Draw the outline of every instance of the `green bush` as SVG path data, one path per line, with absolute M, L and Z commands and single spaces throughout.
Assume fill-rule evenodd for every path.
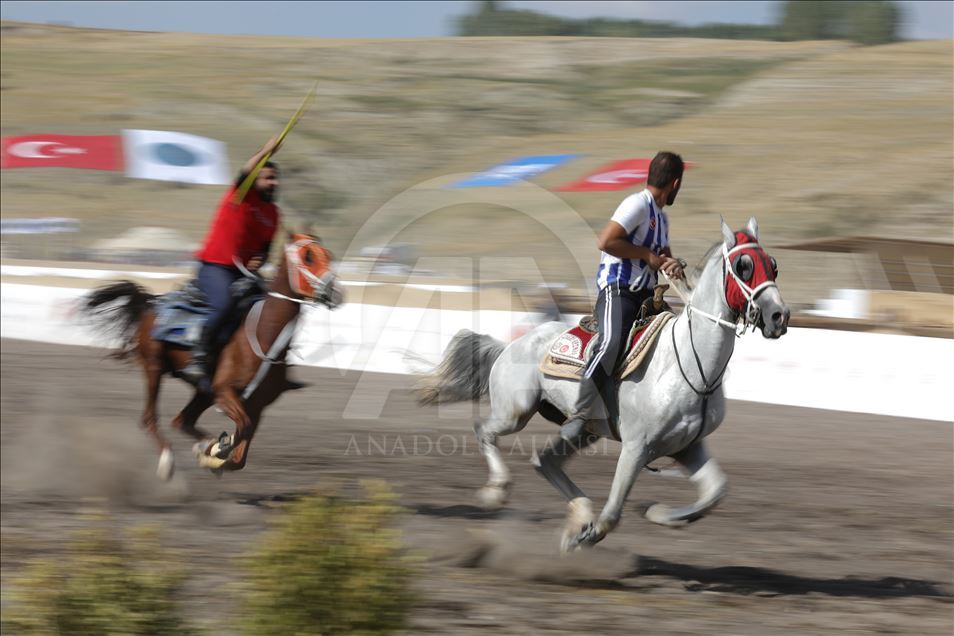
M 181 619 L 175 600 L 185 576 L 178 567 L 170 564 L 167 553 L 160 551 L 155 531 L 148 529 L 140 530 L 132 542 L 119 541 L 104 524 L 98 524 L 68 546 L 62 558 L 39 558 L 9 584 L 10 595 L 9 606 L 4 608 L 2 622 L 4 633 L 23 635 L 37 634 L 92 635 L 178 635 L 192 633 Z
M 369 499 L 362 501 L 345 501 L 321 494 L 307 497 L 293 503 L 265 538 L 261 549 L 248 560 L 243 581 L 242 626 L 246 633 L 258 636 L 318 634 L 377 634 L 393 632 L 404 627 L 412 599 L 409 589 L 411 565 L 403 553 L 399 531 L 393 527 L 399 509 L 393 502 L 393 497 L 382 484 L 368 484 Z

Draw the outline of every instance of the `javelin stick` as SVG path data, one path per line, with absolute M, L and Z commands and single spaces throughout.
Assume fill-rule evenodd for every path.
M 233 202 L 237 204 L 241 203 L 244 199 L 261 169 L 270 158 L 272 154 L 271 150 L 263 156 L 243 181 L 233 197 Z M 276 142 L 276 148 L 281 145 L 284 139 L 296 124 L 303 114 L 308 105 L 315 95 L 318 83 L 317 81 L 306 96 L 298 109 L 279 136 Z

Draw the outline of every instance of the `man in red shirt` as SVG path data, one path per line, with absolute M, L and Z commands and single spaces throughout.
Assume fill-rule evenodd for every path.
M 274 202 L 278 192 L 279 180 L 278 166 L 270 161 L 265 163 L 245 197 L 238 204 L 234 201 L 236 190 L 265 154 L 275 154 L 279 148 L 277 138 L 273 138 L 245 163 L 235 183 L 223 196 L 202 247 L 196 256 L 200 263 L 196 279 L 198 286 L 205 295 L 212 310 L 205 324 L 201 338 L 193 350 L 191 362 L 179 372 L 189 381 L 204 390 L 210 390 L 207 365 L 209 352 L 216 347 L 219 333 L 233 310 L 230 285 L 242 276 L 235 262 L 253 271 L 257 270 L 267 257 L 272 239 L 280 222 L 280 210 Z

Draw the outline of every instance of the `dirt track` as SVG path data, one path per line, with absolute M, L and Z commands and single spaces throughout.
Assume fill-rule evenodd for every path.
M 508 509 L 493 515 L 474 508 L 474 492 L 487 475 L 471 436 L 471 407 L 419 410 L 407 394 L 410 378 L 299 368 L 293 374 L 316 385 L 284 397 L 269 412 L 255 440 L 247 470 L 218 480 L 192 466 L 188 440 L 170 433 L 180 468 L 171 484 L 159 484 L 153 476 L 155 458 L 147 438 L 136 429 L 142 391 L 139 373 L 105 358 L 99 350 L 2 341 L 2 548 L 4 585 L 27 557 L 53 551 L 79 527 L 90 497 L 106 497 L 123 524 L 161 523 L 164 543 L 181 547 L 195 566 L 190 583 L 194 618 L 218 633 L 229 633 L 214 620 L 226 610 L 229 569 L 220 562 L 251 544 L 281 503 L 321 484 L 337 483 L 347 493 L 363 478 L 387 479 L 410 512 L 403 523 L 408 544 L 429 556 L 416 585 L 421 599 L 413 613 L 412 633 L 525 633 L 539 632 L 692 634 L 873 633 L 950 634 L 954 628 L 954 433 L 950 424 L 732 402 L 727 421 L 710 442 L 730 479 L 730 496 L 711 516 L 682 530 L 660 528 L 639 517 L 638 506 L 645 501 L 687 502 L 693 492 L 683 479 L 645 474 L 638 480 L 620 528 L 595 550 L 561 560 L 555 556 L 564 507 L 557 493 L 531 471 L 528 452 L 553 432 L 552 425 L 534 419 L 513 447 L 510 438 L 502 442 L 517 483 Z M 605 500 L 617 451 L 610 445 L 596 454 L 576 460 L 569 469 L 599 506 Z M 186 399 L 186 386 L 169 381 L 162 394 L 163 427 Z M 213 433 L 225 429 L 225 417 L 210 411 L 202 420 Z M 373 398 L 382 386 L 392 390 L 379 417 Z

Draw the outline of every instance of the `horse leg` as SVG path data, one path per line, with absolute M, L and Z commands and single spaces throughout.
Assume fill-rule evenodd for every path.
M 200 466 L 216 471 L 237 469 L 231 459 L 233 450 L 245 439 L 246 430 L 253 424 L 240 397 L 232 387 L 226 386 L 216 389 L 216 402 L 219 407 L 234 423 L 236 428 L 234 434 L 228 441 L 204 440 L 198 442 L 192 447 Z
M 146 402 L 141 421 L 141 426 L 155 441 L 159 450 L 159 458 L 156 471 L 158 477 L 164 481 L 168 481 L 173 475 L 175 468 L 174 456 L 169 442 L 159 433 L 157 405 L 162 372 L 161 362 L 152 358 L 146 358 L 143 362 L 146 379 Z
M 195 426 L 201 414 L 211 406 L 212 402 L 212 398 L 208 393 L 201 391 L 196 391 L 191 399 L 187 404 L 175 417 L 171 422 L 171 426 L 175 429 L 198 440 L 207 439 L 209 434 Z
M 491 416 L 485 420 L 480 420 L 475 423 L 474 428 L 480 450 L 488 464 L 490 474 L 487 483 L 478 492 L 478 500 L 483 508 L 493 510 L 502 507 L 508 500 L 512 484 L 510 472 L 503 460 L 497 444 L 497 437 L 512 434 L 521 431 L 533 415 L 533 411 L 516 416 L 511 413 L 501 412 L 494 408 Z
M 228 458 L 228 463 L 222 468 L 232 471 L 242 470 L 245 466 L 251 442 L 257 429 L 260 418 L 261 412 L 250 412 L 248 415 L 249 418 L 248 425 L 239 432 L 238 428 L 232 442 L 233 446 Z
M 586 432 L 578 441 L 576 445 L 561 438 L 557 440 L 556 444 L 546 446 L 532 461 L 538 473 L 565 496 L 568 501 L 587 496 L 576 485 L 563 470 L 563 465 L 572 455 L 597 441 L 600 437 Z
M 623 442 L 622 447 L 609 497 L 597 521 L 583 528 L 576 538 L 568 542 L 567 548 L 570 549 L 581 546 L 592 546 L 600 541 L 617 526 L 621 516 L 623 506 L 635 481 L 638 474 L 647 462 L 647 454 L 642 439 Z
M 727 492 L 727 478 L 715 459 L 710 456 L 703 442 L 698 441 L 672 457 L 679 464 L 687 474 L 690 481 L 696 484 L 698 492 L 698 500 L 692 504 L 680 507 L 671 507 L 665 504 L 655 503 L 646 510 L 645 517 L 655 523 L 668 526 L 680 526 L 699 519 L 717 505 Z
M 574 444 L 558 437 L 556 444 L 545 448 L 540 454 L 534 457 L 533 462 L 538 473 L 563 494 L 568 501 L 568 514 L 561 542 L 561 551 L 565 552 L 569 550 L 572 542 L 581 530 L 593 522 L 592 502 L 585 494 L 569 477 L 563 469 L 563 465 L 572 455 L 600 439 L 595 435 L 586 433 Z
M 241 398 L 233 388 L 228 387 L 216 392 L 216 403 L 226 416 L 230 418 L 236 425 L 236 429 L 235 438 L 240 437 L 245 428 L 250 425 L 250 419 Z

